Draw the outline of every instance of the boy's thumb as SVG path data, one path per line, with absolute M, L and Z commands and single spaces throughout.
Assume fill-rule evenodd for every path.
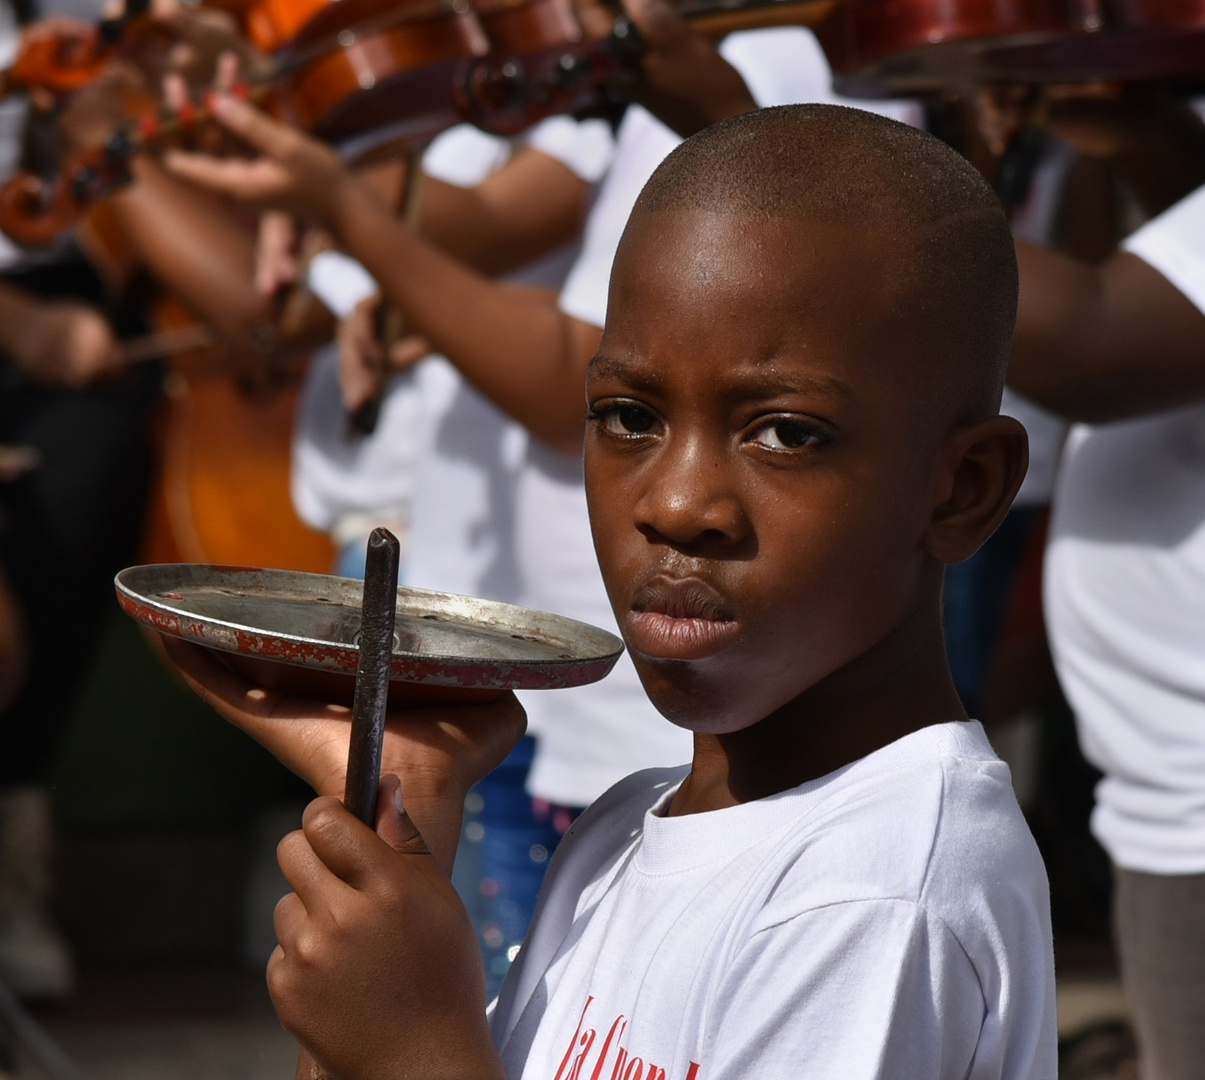
M 378 796 L 376 830 L 379 836 L 397 851 L 406 854 L 430 854 L 428 846 L 417 828 L 406 813 L 402 801 L 401 783 L 399 777 L 393 774 L 386 774 L 381 777 Z
M 684 29 L 685 23 L 680 14 L 665 0 L 623 0 L 623 7 L 625 12 L 635 25 L 647 43 L 654 46 L 673 38 Z

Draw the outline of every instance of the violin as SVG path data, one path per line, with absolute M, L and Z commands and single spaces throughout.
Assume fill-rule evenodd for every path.
M 0 71 L 0 98 L 32 89 L 46 90 L 56 95 L 66 94 L 88 84 L 96 78 L 115 52 L 113 33 L 104 23 L 93 26 L 73 22 L 60 24 L 54 34 L 40 35 L 23 41 L 12 64 Z
M 845 0 L 816 31 L 834 73 L 834 86 L 839 92 L 855 97 L 928 96 L 964 93 L 991 83 L 1070 83 L 1100 81 L 1201 81 L 1205 73 L 1205 0 L 1011 0 L 1006 5 L 989 0 Z
M 363 161 L 377 154 L 419 149 L 442 131 L 465 120 L 496 134 L 513 134 L 550 115 L 592 110 L 614 101 L 615 77 L 630 70 L 642 47 L 632 23 L 620 17 L 608 37 L 588 39 L 567 0 L 476 0 L 476 9 L 459 0 L 340 0 L 328 3 L 306 0 L 315 11 L 297 30 L 282 14 L 273 22 L 267 13 L 253 7 L 246 16 L 264 42 L 288 30 L 293 38 L 277 48 L 256 84 L 240 88 L 278 117 L 337 146 L 346 158 Z M 0 188 L 0 230 L 23 246 L 45 246 L 71 226 L 85 209 L 129 181 L 129 160 L 205 128 L 208 111 L 201 105 L 174 113 L 148 112 L 114 131 L 102 146 L 71 157 L 53 185 L 29 173 L 15 175 Z M 694 0 L 682 13 L 702 31 L 720 35 L 742 27 L 816 24 L 835 9 L 837 0 Z
M 129 0 L 123 15 L 89 24 L 65 17 L 57 17 L 35 25 L 22 40 L 12 63 L 0 71 L 0 98 L 28 90 L 44 90 L 58 97 L 73 92 L 94 81 L 121 49 L 124 43 L 148 13 L 150 0 Z
M 631 21 L 618 17 L 609 34 L 593 38 L 586 33 L 570 0 L 372 0 L 257 0 L 243 17 L 254 41 L 274 55 L 273 97 L 280 117 L 338 146 L 347 158 L 363 157 L 381 147 L 414 149 L 454 124 L 467 121 L 498 135 L 514 134 L 550 115 L 593 109 L 615 100 L 610 83 L 637 60 L 643 47 Z M 717 37 L 735 30 L 774 25 L 815 26 L 837 7 L 837 0 L 690 0 L 678 10 L 700 31 Z

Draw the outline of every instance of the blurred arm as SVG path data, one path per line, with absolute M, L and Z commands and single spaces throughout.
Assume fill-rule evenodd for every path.
M 1119 253 L 1095 267 L 1045 249 L 1018 242 L 1017 250 L 1021 282 L 1017 329 L 1007 382 L 1026 397 L 1068 419 L 1086 422 L 1119 420 L 1186 404 L 1205 396 L 1205 314 L 1148 263 L 1130 253 Z
M 434 245 L 484 275 L 500 275 L 519 268 L 575 239 L 580 233 L 587 211 L 590 185 L 561 162 L 535 149 L 521 148 L 502 168 L 473 187 L 459 187 L 431 177 L 424 177 L 421 198 L 421 234 Z

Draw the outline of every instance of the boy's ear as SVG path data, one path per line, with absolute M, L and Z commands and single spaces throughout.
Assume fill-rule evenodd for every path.
M 954 431 L 943 448 L 939 474 L 936 478 L 932 511 L 924 542 L 926 552 L 941 563 L 951 564 L 969 558 L 992 534 L 1006 515 L 1026 473 L 1028 462 L 1028 439 L 1024 427 L 1012 417 L 997 416 Z

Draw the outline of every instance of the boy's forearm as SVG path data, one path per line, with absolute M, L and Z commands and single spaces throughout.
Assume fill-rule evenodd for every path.
M 422 181 L 420 234 L 437 248 L 482 274 L 493 276 L 514 271 L 576 239 L 581 233 L 592 187 L 561 162 L 528 147 L 517 151 L 502 169 L 470 188 L 459 187 L 428 176 Z
M 567 452 L 579 452 L 584 424 L 584 372 L 598 341 L 598 330 L 562 315 L 553 298 L 499 284 L 467 268 L 419 238 L 377 201 L 367 198 L 352 180 L 332 197 L 328 224 L 344 249 L 359 260 L 380 283 L 383 294 L 406 313 L 409 328 L 427 338 L 436 350 L 446 355 L 478 390 L 544 441 Z
M 1097 268 L 1047 250 L 1019 242 L 1017 249 L 1021 283 L 1017 330 L 1007 381 L 1013 388 L 1040 405 L 1070 420 L 1098 423 L 1140 416 L 1205 398 L 1205 315 L 1149 264 L 1129 253 L 1116 255 Z
M 182 185 L 150 160 L 137 159 L 134 166 L 136 182 L 112 199 L 112 211 L 136 257 L 164 284 L 191 305 L 227 339 L 247 345 L 253 343 L 256 327 L 271 317 L 270 301 L 251 290 L 254 238 L 214 196 Z

